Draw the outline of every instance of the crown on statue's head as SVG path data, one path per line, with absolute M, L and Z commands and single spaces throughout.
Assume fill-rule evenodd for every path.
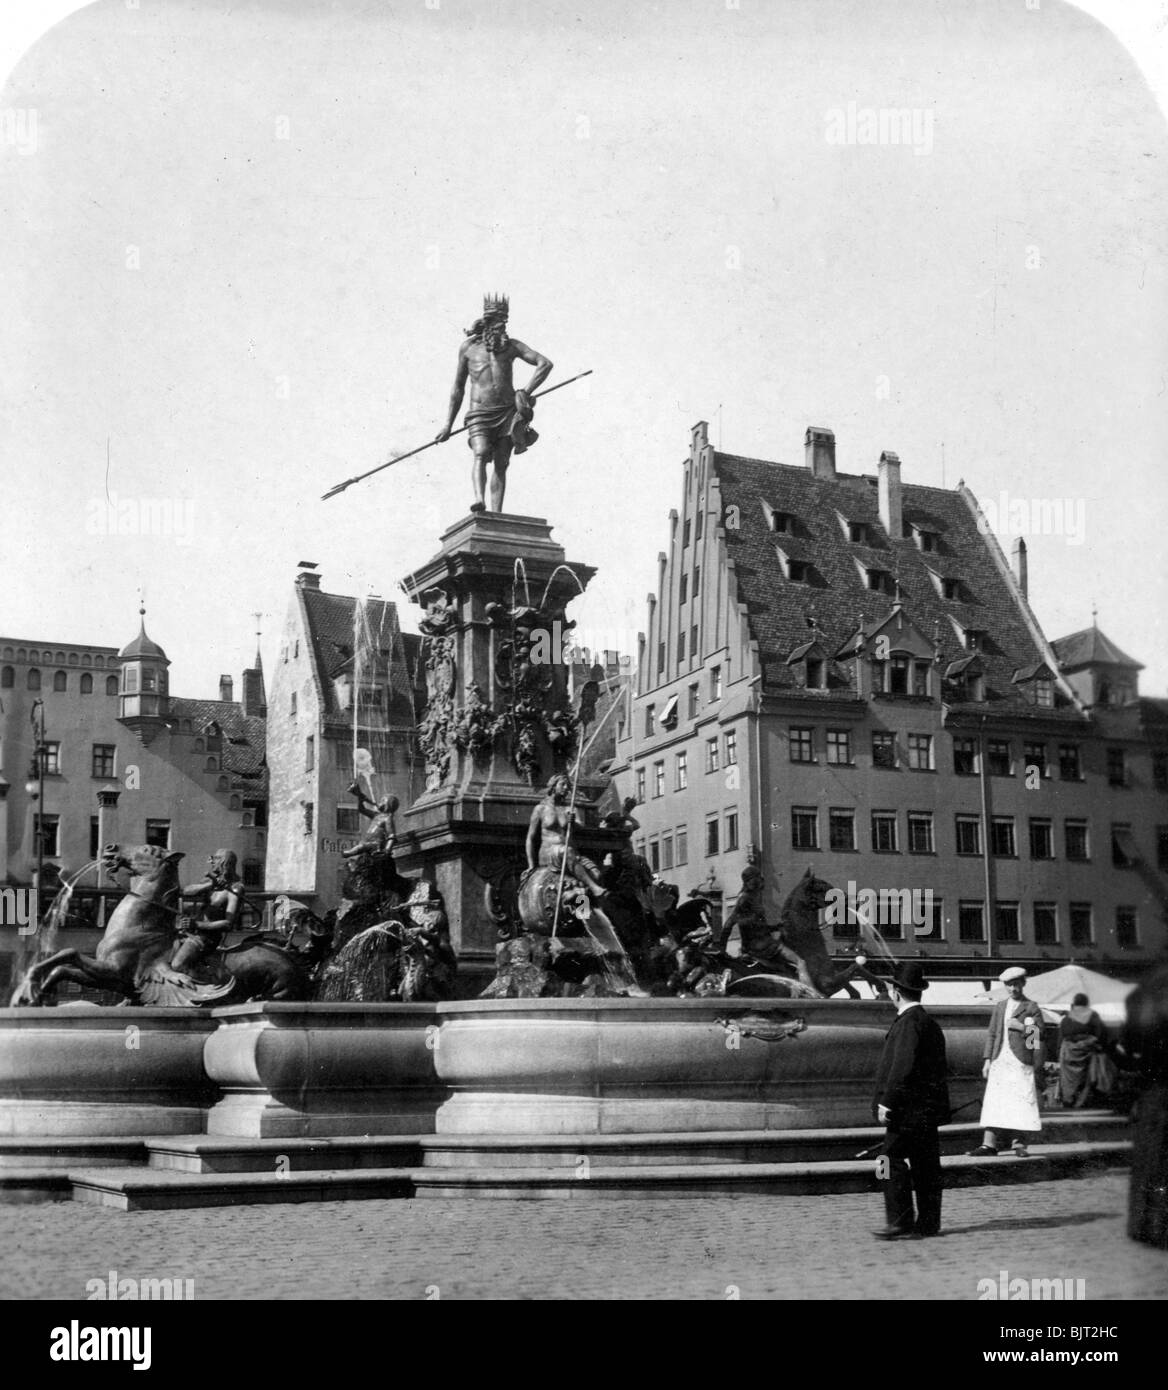
M 506 295 L 486 294 L 483 301 L 483 316 L 507 319 L 509 315 L 509 300 Z

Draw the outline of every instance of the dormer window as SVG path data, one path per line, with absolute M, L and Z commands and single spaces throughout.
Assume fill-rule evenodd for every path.
M 986 634 L 984 630 L 967 627 L 964 631 L 964 642 L 966 650 L 973 652 L 981 652 L 985 650 L 985 642 Z
M 892 595 L 895 587 L 892 574 L 886 570 L 870 567 L 865 570 L 866 585 L 869 590 Z
M 1054 680 L 1047 677 L 1040 677 L 1034 681 L 1034 689 L 1035 705 L 1044 708 L 1051 708 L 1054 704 Z
M 787 560 L 787 578 L 793 582 L 802 583 L 809 582 L 808 578 L 810 567 L 805 561 Z
M 944 599 L 951 601 L 960 601 L 962 597 L 962 584 L 959 578 L 943 577 L 940 580 L 941 594 Z
M 919 529 L 914 529 L 914 536 L 917 546 L 922 552 L 931 553 L 935 552 L 937 548 L 937 537 L 935 532 Z
M 864 522 L 857 522 L 853 521 L 847 523 L 849 540 L 854 544 L 865 545 L 870 544 L 870 536 L 868 524 Z
M 772 510 L 770 516 L 770 523 L 772 532 L 789 535 L 795 535 L 794 519 L 791 514 Z
M 808 658 L 805 664 L 805 685 L 808 690 L 818 690 L 826 688 L 826 664 L 822 659 L 814 658 Z

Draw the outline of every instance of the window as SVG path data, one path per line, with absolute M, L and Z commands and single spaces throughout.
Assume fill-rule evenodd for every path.
M 1021 941 L 1020 930 L 1019 905 L 1015 902 L 998 902 L 995 907 L 995 936 L 998 943 L 1016 943 Z
M 724 733 L 723 740 L 724 766 L 732 766 L 737 764 L 737 730 L 729 730 Z
M 795 531 L 792 514 L 776 511 L 772 511 L 771 516 L 771 530 L 776 533 L 794 535 Z
M 117 696 L 119 692 L 118 679 L 115 675 L 109 675 L 106 680 L 106 696 Z
M 149 668 L 142 669 L 141 683 L 143 692 L 154 692 L 155 688 L 155 673 L 153 669 Z
M 643 804 L 646 798 L 646 771 L 644 767 L 639 767 L 636 771 L 636 798 L 638 804 Z
M 660 846 L 659 841 L 655 836 L 649 840 L 649 864 L 651 871 L 655 874 L 659 872 L 661 867 L 660 858 Z
M 691 521 L 688 517 L 684 519 L 683 528 L 683 548 L 690 544 L 691 534 Z
M 689 684 L 688 691 L 688 718 L 693 719 L 698 717 L 700 706 L 700 688 L 697 683 Z
M 982 942 L 985 938 L 984 904 L 980 901 L 959 902 L 959 940 L 963 942 Z
M 931 690 L 931 668 L 930 663 L 916 660 L 913 664 L 913 695 L 919 697 L 929 697 Z
M 0 673 L 0 688 L 9 689 L 13 688 L 15 675 L 14 667 L 5 665 Z
M 686 751 L 681 751 L 676 754 L 675 767 L 675 790 L 685 790 L 688 784 L 688 755 Z
M 663 640 L 658 643 L 657 662 L 657 669 L 659 675 L 663 673 L 665 669 L 666 646 Z
M 979 855 L 981 851 L 981 822 L 977 816 L 969 815 L 956 815 L 956 852 L 960 855 Z
M 26 682 L 28 691 L 39 691 L 41 688 L 41 674 L 39 670 L 35 668 L 31 668 L 28 672 Z
M 944 931 L 943 900 L 932 894 L 931 890 L 926 890 L 922 905 L 924 910 L 925 920 L 917 929 L 915 934 L 918 941 L 944 941 Z
M 719 823 L 717 815 L 713 814 L 706 818 L 706 847 L 705 851 L 707 856 L 719 854 Z
M 900 655 L 894 655 L 891 659 L 888 669 L 888 693 L 895 695 L 907 695 L 909 690 L 910 662 L 906 656 Z
M 1012 858 L 1016 857 L 1015 823 L 1013 817 L 1005 816 L 994 816 L 991 822 L 991 847 L 993 855 L 997 857 Z
M 679 603 L 684 604 L 688 598 L 688 576 L 683 573 L 680 578 L 679 593 Z
M 1031 818 L 1029 824 L 1029 834 L 1030 856 L 1032 860 L 1048 860 L 1054 858 L 1053 835 L 1053 822 L 1048 819 Z
M 304 833 L 310 835 L 314 833 L 314 803 L 307 801 L 302 803 L 304 814 Z
M 1168 753 L 1162 752 L 1154 752 L 1152 758 L 1152 765 L 1153 785 L 1157 791 L 1168 791 Z
M 1054 903 L 1035 903 L 1033 909 L 1034 945 L 1056 945 L 1058 941 L 1057 908 Z
M 895 735 L 889 732 L 873 732 L 872 737 L 872 754 L 873 766 L 879 768 L 896 769 L 896 752 Z
M 823 659 L 808 657 L 805 662 L 805 685 L 807 689 L 826 689 L 826 667 Z
M 1034 696 L 1036 705 L 1043 708 L 1052 708 L 1054 704 L 1054 681 L 1048 677 L 1037 677 L 1034 682 Z
M 908 826 L 909 852 L 916 854 L 931 854 L 935 852 L 934 842 L 933 819 L 932 812 L 908 812 Z
M 244 886 L 256 889 L 261 889 L 263 885 L 263 866 L 260 861 L 248 858 L 244 860 L 242 868 L 242 881 Z
M 826 733 L 827 763 L 837 765 L 850 765 L 852 761 L 851 752 L 851 738 L 850 731 L 844 730 L 828 730 Z
M 688 861 L 688 827 L 678 827 L 675 836 L 675 861 L 677 867 L 684 867 Z
M 57 693 L 67 692 L 67 673 L 62 670 L 55 672 L 53 679 L 53 691 Z
M 692 596 L 695 600 L 700 596 L 701 566 L 695 565 L 693 573 Z
M 986 647 L 984 630 L 968 628 L 964 632 L 966 649 L 972 652 L 984 651 Z
M 1042 742 L 1026 742 L 1023 746 L 1023 761 L 1025 770 L 1028 774 L 1031 768 L 1037 768 L 1041 777 L 1045 778 L 1049 777 L 1049 769 L 1046 753 L 1046 744 Z
M 59 815 L 47 813 L 43 815 L 37 813 L 34 817 L 34 836 L 41 835 L 41 852 L 44 857 L 51 858 L 59 855 Z
M 293 719 L 297 717 L 297 692 L 292 692 L 290 696 L 290 715 Z
M 1133 838 L 1131 825 L 1126 823 L 1112 823 L 1111 829 L 1112 849 L 1112 864 L 1116 867 L 1133 867 L 1139 862 L 1139 855 Z
M 872 850 L 879 853 L 892 853 L 898 851 L 897 836 L 897 817 L 894 811 L 873 811 L 871 816 Z
M 1065 853 L 1068 860 L 1085 861 L 1089 859 L 1088 822 L 1084 820 L 1073 820 L 1067 819 L 1065 823 Z
M 1009 741 L 1003 740 L 989 739 L 987 745 L 987 768 L 989 775 L 1007 777 L 1012 775 L 1011 750 Z
M 1079 745 L 1074 744 L 1059 745 L 1058 754 L 1059 758 L 1060 778 L 1065 781 L 1082 781 L 1082 774 Z
M 92 748 L 92 777 L 110 779 L 115 776 L 116 745 L 94 744 Z
M 654 798 L 659 798 L 664 795 L 665 787 L 665 764 L 664 760 L 659 760 L 654 762 L 653 767 L 654 786 L 653 795 Z
M 955 774 L 967 776 L 976 775 L 978 770 L 977 761 L 977 739 L 953 737 L 953 769 Z
M 794 762 L 811 763 L 815 761 L 813 747 L 813 732 L 812 728 L 792 727 L 789 731 L 789 751 L 790 761 Z
M 698 624 L 694 623 L 690 629 L 690 644 L 691 661 L 697 659 L 699 655 L 698 646 Z
M 908 753 L 909 767 L 914 770 L 933 770 L 933 741 L 931 735 L 917 734 L 908 734 Z
M 699 508 L 696 514 L 695 521 L 695 540 L 701 540 L 704 532 L 704 521 L 705 511 Z
M 716 665 L 710 669 L 710 700 L 713 701 L 720 699 L 722 695 L 722 669 L 721 665 Z
M 855 826 L 855 810 L 844 808 L 834 808 L 829 811 L 829 848 L 834 851 L 856 851 Z
M 1116 945 L 1122 948 L 1132 948 L 1138 946 L 1137 912 L 1135 907 L 1122 905 L 1116 907 L 1115 927 Z
M 93 677 L 91 673 L 86 672 L 81 675 L 79 689 L 81 695 L 91 695 L 93 692 Z
M 961 582 L 958 578 L 946 577 L 941 579 L 941 587 L 942 597 L 947 600 L 960 601 L 962 594 Z
M 147 819 L 145 829 L 145 844 L 169 850 L 170 846 L 170 839 L 171 823 L 169 819 Z
M 680 665 L 686 661 L 686 637 L 683 629 L 679 634 L 677 640 L 677 661 Z
M 218 758 L 214 756 L 208 756 L 205 761 L 205 765 L 204 770 L 208 772 L 214 772 L 218 771 Z
M 1121 748 L 1111 747 L 1106 750 L 1106 758 L 1108 781 L 1109 785 L 1115 787 L 1123 787 L 1127 785 L 1125 750 Z
M 845 909 L 844 920 L 833 922 L 832 927 L 833 936 L 838 939 L 856 939 L 859 935 L 859 920 L 850 909 Z
M 646 737 L 650 737 L 654 734 L 656 706 L 652 703 L 645 705 L 645 714 L 644 733 Z
M 849 540 L 855 544 L 867 545 L 869 537 L 867 524 L 863 522 L 848 522 L 848 529 Z
M 894 586 L 891 573 L 885 570 L 877 568 L 867 568 L 866 573 L 866 582 L 868 590 L 889 594 L 894 593 Z
M 310 735 L 306 737 L 305 746 L 305 771 L 313 771 L 315 764 L 315 735 Z
M 60 761 L 60 741 L 46 741 L 43 745 L 43 771 L 46 776 L 53 775 L 60 775 L 61 770 Z
M 706 752 L 705 769 L 707 774 L 718 770 L 719 760 L 718 740 L 716 736 L 706 739 Z
M 338 834 L 352 834 L 359 833 L 361 829 L 361 818 L 358 809 L 354 807 L 338 805 L 336 809 L 336 830 Z
M 663 729 L 671 730 L 676 727 L 678 718 L 678 694 L 673 694 L 666 702 L 661 712 L 658 722 Z
M 1070 945 L 1075 946 L 1090 946 L 1093 942 L 1092 906 L 1088 903 L 1071 903 L 1069 911 L 1070 921 Z
M 794 807 L 792 813 L 792 846 L 796 849 L 814 850 L 819 848 L 818 815 L 816 808 Z
M 736 810 L 730 810 L 725 813 L 723 826 L 724 832 L 724 849 L 729 852 L 738 849 L 739 843 L 738 814 Z
M 664 832 L 661 837 L 661 861 L 663 870 L 672 870 L 674 866 L 674 841 L 672 832 Z
M 787 578 L 792 582 L 809 584 L 811 580 L 812 567 L 808 562 L 789 559 L 786 562 Z
M 100 817 L 91 815 L 89 830 L 89 859 L 93 861 L 97 860 L 101 851 L 100 840 Z
M 937 548 L 937 533 L 914 527 L 915 539 L 919 549 L 923 552 L 935 552 Z

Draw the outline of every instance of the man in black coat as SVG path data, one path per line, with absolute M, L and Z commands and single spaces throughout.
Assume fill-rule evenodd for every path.
M 934 1236 L 940 1233 L 942 1181 L 938 1127 L 950 1121 L 945 1041 L 942 1030 L 921 1005 L 921 995 L 928 985 L 919 962 L 900 963 L 889 985 L 898 1015 L 886 1037 L 877 1075 L 873 1106 L 877 1120 L 887 1126 L 877 1165 L 877 1176 L 883 1181 L 887 1226 L 873 1234 L 887 1240 Z

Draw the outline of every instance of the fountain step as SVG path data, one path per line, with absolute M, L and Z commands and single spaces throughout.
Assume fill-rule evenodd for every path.
M 296 1138 L 242 1139 L 206 1135 L 168 1137 L 149 1141 L 146 1146 L 150 1170 L 189 1173 L 257 1173 L 389 1169 L 420 1166 L 423 1161 L 420 1136 L 355 1136 L 309 1139 Z
M 409 1198 L 414 1194 L 413 1169 L 330 1170 L 320 1169 L 307 1173 L 189 1173 L 124 1169 L 80 1170 L 70 1173 L 73 1201 L 121 1210 L 164 1210 L 243 1205 Z
M 72 1136 L 2 1136 L 0 1140 L 0 1176 L 8 1169 L 74 1169 L 82 1165 L 106 1167 L 146 1164 L 148 1158 L 149 1138 L 116 1136 L 106 1137 Z
M 526 1199 L 626 1197 L 630 1195 L 672 1197 L 765 1193 L 787 1195 L 875 1192 L 879 1189 L 871 1160 L 798 1163 L 679 1164 L 600 1169 L 593 1167 L 568 1173 L 563 1167 L 542 1169 L 424 1169 L 414 1172 L 416 1198 L 453 1198 Z M 953 1156 L 943 1159 L 945 1188 L 1040 1181 L 1086 1176 L 1104 1168 L 1128 1166 L 1131 1146 L 1126 1141 L 1032 1146 L 1030 1158 Z
M 272 1172 L 198 1173 L 123 1168 L 80 1170 L 68 1174 L 73 1200 L 123 1210 L 162 1210 L 240 1205 L 421 1197 L 537 1199 L 640 1195 L 687 1196 L 769 1193 L 776 1195 L 817 1195 L 878 1190 L 872 1161 L 853 1160 L 804 1163 L 679 1163 L 606 1168 L 436 1168 L 326 1169 L 280 1174 Z M 1130 1144 L 1119 1141 L 1034 1146 L 1029 1159 L 956 1156 L 943 1159 L 946 1187 L 1038 1181 L 1080 1176 L 1129 1163 Z M 60 1195 L 61 1174 L 41 1174 L 42 1182 L 53 1182 L 52 1197 Z

